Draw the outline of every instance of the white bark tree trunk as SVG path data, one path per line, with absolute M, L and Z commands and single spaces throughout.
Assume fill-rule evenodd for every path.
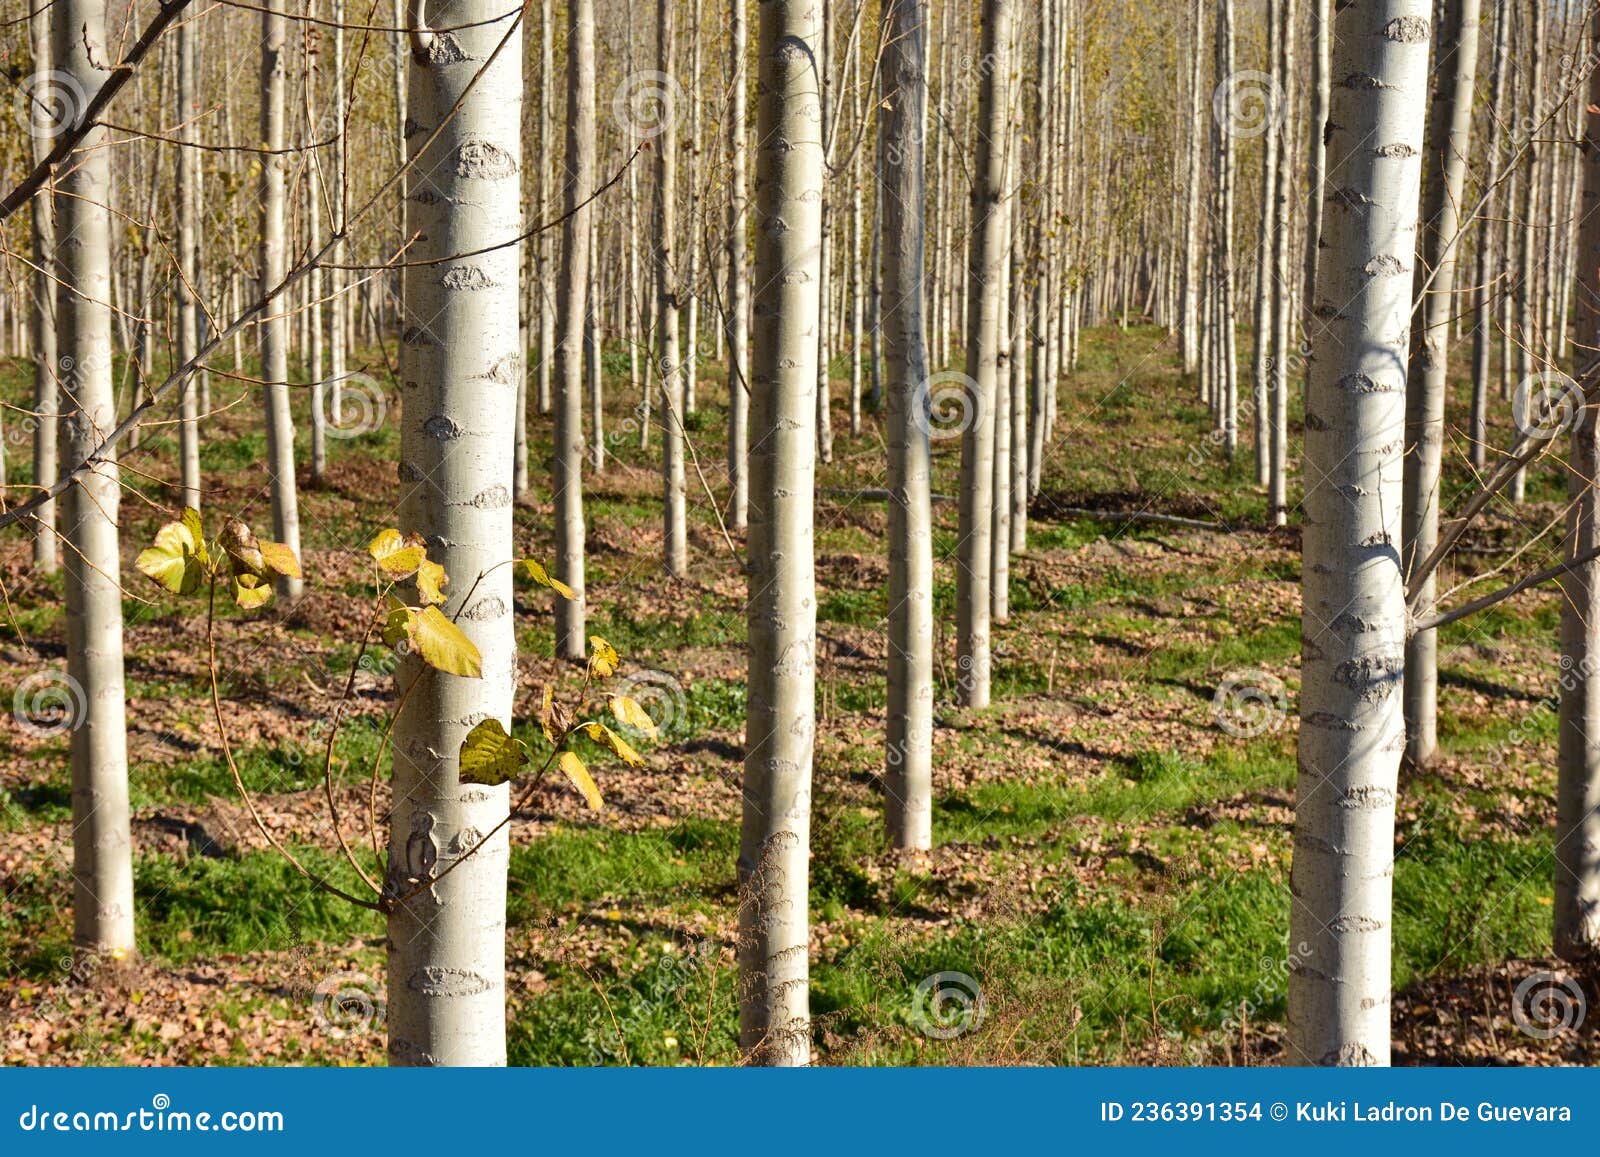
M 517 674 L 510 568 L 501 564 L 512 558 L 512 416 L 521 358 L 518 315 L 521 62 L 520 30 L 501 0 L 435 0 L 426 17 L 443 32 L 414 30 L 408 107 L 414 123 L 411 225 L 420 235 L 415 260 L 476 255 L 412 269 L 406 278 L 406 320 L 402 354 L 401 531 L 420 533 L 451 579 L 444 613 L 456 620 L 483 656 L 481 680 L 458 679 L 406 658 L 396 674 L 400 690 L 420 679 L 395 727 L 388 889 L 404 895 L 406 878 L 438 877 L 507 816 L 510 788 L 463 785 L 458 781 L 460 744 L 474 725 L 490 716 L 509 726 Z M 396 907 L 389 916 L 388 1017 L 390 1063 L 408 1065 L 496 1065 L 505 1063 L 504 929 L 508 831 L 503 829 L 445 877 Z
M 993 465 L 1000 334 L 1001 295 L 1007 234 L 1004 192 L 1011 13 L 1010 0 L 984 0 L 981 57 L 988 65 L 981 78 L 971 207 L 973 220 L 968 267 L 967 302 L 966 375 L 970 379 L 961 450 L 957 584 L 958 648 L 958 701 L 967 707 L 986 707 L 990 696 L 990 639 L 993 514 Z
M 728 308 L 729 404 L 727 458 L 730 492 L 727 520 L 731 530 L 742 530 L 746 526 L 748 507 L 748 457 L 749 290 L 747 268 L 746 90 L 747 31 L 746 0 L 731 0 L 730 39 L 730 65 L 732 81 L 728 127 L 729 137 Z
M 1412 333 L 1407 396 L 1401 561 L 1406 573 L 1433 551 L 1438 539 L 1449 326 L 1456 308 L 1455 289 L 1460 214 L 1470 143 L 1479 33 L 1479 0 L 1443 0 L 1438 41 L 1441 64 L 1435 82 L 1426 148 L 1427 182 L 1421 220 L 1422 242 L 1416 289 L 1424 292 L 1420 322 Z M 1408 759 L 1419 767 L 1431 763 L 1437 755 L 1437 630 L 1412 634 L 1406 648 L 1404 696 Z M 1433 612 L 1437 586 L 1435 571 L 1422 584 L 1413 611 L 1422 617 Z
M 127 763 L 118 515 L 120 504 L 119 474 L 114 457 L 104 458 L 64 494 L 61 513 L 64 533 L 69 689 L 74 699 L 70 743 L 73 824 L 74 950 L 81 956 L 118 959 L 134 954 L 134 903 Z M 55 268 L 58 280 L 57 351 L 67 376 L 61 388 L 68 463 L 84 462 L 117 423 L 112 380 L 111 283 L 111 165 L 103 128 L 93 128 L 62 167 L 57 183 L 58 240 Z M 105 0 L 58 0 L 51 12 L 51 64 L 88 103 L 107 79 L 114 51 L 105 34 Z
M 1559 705 L 1557 815 L 1555 839 L 1554 946 L 1557 955 L 1572 961 L 1591 960 L 1600 949 L 1600 680 L 1593 669 L 1600 660 L 1600 562 L 1590 561 L 1564 576 L 1560 634 L 1560 701 Z M 1577 379 L 1587 381 L 1600 361 L 1600 179 L 1600 71 L 1591 71 L 1583 127 L 1583 204 L 1577 252 L 1577 346 L 1581 363 Z M 1600 547 L 1600 483 L 1596 483 L 1600 429 L 1593 404 L 1579 408 L 1567 471 L 1570 506 L 1566 546 L 1568 557 Z M 1592 16 L 1594 47 L 1600 50 L 1600 16 Z
M 33 446 L 34 485 L 45 488 L 57 479 L 58 412 L 57 287 L 52 271 L 55 258 L 54 186 L 47 180 L 31 202 L 31 235 L 34 257 L 34 392 L 35 428 Z M 42 573 L 53 573 L 57 566 L 56 503 L 41 504 L 34 517 L 33 566 Z M 50 9 L 39 5 L 29 15 L 31 46 L 35 76 L 51 72 Z M 42 128 L 35 133 L 33 156 L 37 164 L 50 152 L 51 139 Z
M 881 250 L 889 483 L 889 647 L 885 777 L 888 838 L 897 849 L 926 850 L 931 847 L 933 686 L 933 621 L 930 453 L 930 434 L 918 387 L 929 377 L 924 322 L 924 163 L 926 75 L 922 44 L 926 19 L 922 0 L 890 0 L 878 119 L 884 149 Z
M 1401 696 L 1406 618 L 1398 545 L 1407 344 L 1430 36 L 1428 0 L 1355 0 L 1339 8 L 1334 31 L 1333 88 L 1324 213 L 1325 245 L 1317 273 L 1315 348 L 1307 400 L 1303 582 L 1303 679 L 1290 943 L 1295 945 L 1289 984 L 1289 1060 L 1300 1064 L 1381 1065 L 1388 1063 L 1393 835 L 1398 765 L 1404 741 Z
M 672 107 L 668 103 L 659 138 L 655 141 L 657 217 L 656 222 L 657 290 L 662 412 L 663 560 L 668 574 L 681 577 L 687 571 L 686 497 L 683 417 L 685 410 L 684 379 L 680 353 L 678 287 L 675 251 L 676 237 L 676 179 L 678 140 L 676 117 L 680 110 Z M 672 0 L 658 0 L 658 72 L 671 78 L 675 51 L 676 21 Z
M 744 798 L 739 874 L 740 1041 L 747 1062 L 770 1065 L 809 1064 L 808 866 L 814 722 L 816 613 L 813 556 L 813 509 L 823 160 L 817 65 L 820 34 L 818 9 L 806 0 L 765 0 L 760 7 L 753 346 L 751 361 L 751 438 L 748 555 L 748 688 Z
M 300 544 L 292 420 L 288 387 L 288 319 L 279 311 L 269 311 L 259 325 L 267 449 L 274 540 L 286 544 L 300 558 Z M 267 150 L 282 150 L 285 143 L 285 75 L 286 69 L 284 0 L 263 0 L 261 18 L 261 86 L 260 137 Z M 285 184 L 286 155 L 279 151 L 261 156 L 261 281 L 263 289 L 275 288 L 286 275 Z M 276 584 L 279 599 L 286 602 L 299 598 L 302 590 L 301 578 L 280 577 Z
M 558 333 L 553 478 L 558 576 L 572 589 L 573 598 L 556 600 L 556 650 L 558 657 L 581 661 L 586 655 L 585 540 L 582 475 L 585 445 L 583 423 L 585 321 L 587 317 L 592 206 L 586 204 L 595 183 L 595 103 L 594 16 L 592 0 L 568 0 L 567 113 L 561 268 L 557 304 Z

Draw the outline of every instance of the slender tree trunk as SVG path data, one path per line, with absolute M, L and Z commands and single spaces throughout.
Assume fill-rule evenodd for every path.
M 739 869 L 740 1042 L 747 1062 L 768 1065 L 809 1064 L 808 870 L 815 685 L 815 609 L 813 509 L 823 159 L 817 63 L 820 37 L 818 8 L 806 0 L 764 0 L 759 9 L 754 340 L 751 361 L 751 438 L 748 555 L 748 696 L 743 817 Z
M 392 894 L 416 893 L 389 913 L 387 1018 L 390 1062 L 407 1065 L 497 1065 L 505 1063 L 504 928 L 508 830 L 477 844 L 508 815 L 509 787 L 463 786 L 459 780 L 459 748 L 473 725 L 490 716 L 509 726 L 517 675 L 510 567 L 502 565 L 513 557 L 511 471 L 513 406 L 518 362 L 520 179 L 521 38 L 514 17 L 499 0 L 433 0 L 427 18 L 446 32 L 413 29 L 409 105 L 417 130 L 409 138 L 413 159 L 411 225 L 420 235 L 415 260 L 475 255 L 415 269 L 406 277 L 406 336 L 402 349 L 402 380 L 410 383 L 404 401 L 400 476 L 404 495 L 399 529 L 421 534 L 451 579 L 444 613 L 455 620 L 482 654 L 482 679 L 459 679 L 405 658 L 397 672 L 397 687 L 410 690 L 395 727 L 388 888 Z M 438 880 L 418 891 L 406 880 Z
M 1402 564 L 1406 573 L 1433 551 L 1438 535 L 1449 324 L 1455 307 L 1455 280 L 1461 203 L 1465 182 L 1478 49 L 1479 0 L 1444 0 L 1438 39 L 1441 67 L 1436 71 L 1425 158 L 1427 181 L 1421 219 L 1422 241 L 1416 291 L 1423 291 L 1421 324 L 1412 331 L 1407 393 L 1402 525 Z M 1404 694 L 1408 760 L 1420 767 L 1431 763 L 1437 754 L 1437 630 L 1414 633 L 1407 641 Z M 1422 587 L 1413 612 L 1426 616 L 1433 612 L 1437 581 L 1431 573 Z
M 731 0 L 730 41 L 731 96 L 728 117 L 729 146 L 728 301 L 729 408 L 727 453 L 730 493 L 727 521 L 731 530 L 742 530 L 746 526 L 748 506 L 748 457 L 749 287 L 747 271 L 746 90 L 747 33 L 746 0 Z
M 821 41 L 818 62 L 820 92 L 820 122 L 825 167 L 821 209 L 821 232 L 819 266 L 819 293 L 821 312 L 817 329 L 818 351 L 817 414 L 817 453 L 822 464 L 831 463 L 833 458 L 833 436 L 831 422 L 831 353 L 829 326 L 829 303 L 832 250 L 831 238 L 832 220 L 827 167 L 833 143 L 829 138 L 832 112 L 832 6 L 825 2 L 821 4 Z
M 1600 681 L 1593 667 L 1600 658 L 1600 562 L 1589 561 L 1569 572 L 1562 581 L 1557 809 L 1555 841 L 1554 944 L 1556 954 L 1570 961 L 1591 960 L 1600 949 Z M 1600 71 L 1590 71 L 1583 129 L 1583 204 L 1577 254 L 1577 351 L 1580 380 L 1587 381 L 1600 363 Z M 1595 406 L 1579 406 L 1567 474 L 1570 503 L 1565 547 L 1569 558 L 1600 547 L 1600 484 L 1596 481 L 1600 460 Z M 1600 51 L 1600 16 L 1591 16 L 1593 46 Z
M 1271 401 L 1270 386 L 1275 373 L 1275 364 L 1269 354 L 1275 332 L 1276 302 L 1285 288 L 1275 283 L 1276 196 L 1279 126 L 1273 122 L 1274 110 L 1269 107 L 1265 114 L 1266 130 L 1262 135 L 1259 225 L 1256 276 L 1252 415 L 1253 419 L 1256 483 L 1264 487 L 1269 484 L 1271 455 L 1269 418 Z M 1282 84 L 1277 72 L 1279 64 L 1280 8 L 1288 0 L 1267 0 L 1266 14 L 1268 71 L 1274 86 Z M 1268 99 L 1282 99 L 1274 92 Z
M 583 411 L 584 326 L 587 315 L 592 207 L 586 204 L 595 183 L 595 103 L 594 16 L 592 0 L 568 0 L 567 111 L 561 269 L 557 303 L 558 333 L 553 477 L 555 510 L 556 561 L 560 578 L 572 589 L 574 598 L 556 601 L 556 652 L 559 657 L 580 661 L 586 655 L 584 574 L 585 564 L 585 531 L 582 484 L 584 450 Z
M 284 0 L 263 0 L 261 19 L 262 44 L 260 138 L 270 152 L 260 158 L 261 186 L 261 281 L 263 290 L 273 289 L 285 279 L 286 267 L 285 196 L 285 75 L 286 66 Z M 300 541 L 292 423 L 288 383 L 287 318 L 270 310 L 259 324 L 262 363 L 263 401 L 266 417 L 267 455 L 274 540 L 286 544 L 300 557 Z M 279 599 L 288 602 L 300 597 L 302 579 L 283 577 L 276 582 Z
M 972 226 L 968 270 L 966 369 L 970 393 L 962 437 L 959 514 L 960 541 L 957 570 L 958 662 L 958 701 L 967 707 L 987 707 L 990 695 L 990 637 L 996 389 L 1001 334 L 999 328 L 1006 235 L 1004 184 L 1011 13 L 1010 0 L 983 0 L 982 59 L 993 63 L 981 78 L 972 195 Z
M 656 145 L 657 250 L 657 323 L 659 335 L 662 414 L 662 462 L 664 502 L 663 555 L 665 568 L 670 575 L 681 576 L 687 572 L 686 492 L 684 460 L 684 380 L 679 347 L 679 310 L 676 259 L 676 173 L 678 142 L 675 109 L 667 108 Z M 671 77 L 675 52 L 676 19 L 672 0 L 658 0 L 658 71 Z
M 121 485 L 115 458 L 107 454 L 64 494 L 61 511 L 65 540 L 68 676 L 72 705 L 70 744 L 74 902 L 74 950 L 80 957 L 120 959 L 134 954 L 134 904 L 126 736 L 118 518 Z M 62 388 L 68 463 L 85 462 L 117 421 L 112 384 L 110 158 L 103 128 L 95 127 L 61 167 L 56 205 L 61 243 L 55 256 L 58 281 L 57 352 L 70 373 Z M 104 0 L 57 0 L 50 13 L 52 67 L 88 103 L 108 78 L 113 49 L 106 36 Z
M 199 350 L 198 309 L 195 293 L 199 275 L 198 238 L 200 153 L 193 147 L 178 149 L 177 164 L 178 235 L 177 239 L 178 275 L 175 286 L 178 310 L 178 362 L 187 363 Z M 198 97 L 196 79 L 198 67 L 198 24 L 193 18 L 182 22 L 177 32 L 178 74 L 177 99 L 181 140 L 191 144 L 197 142 Z M 183 505 L 199 510 L 201 501 L 196 383 L 192 374 L 180 389 L 179 453 Z
M 1337 10 L 1332 75 L 1350 79 L 1332 91 L 1324 215 L 1325 261 L 1319 264 L 1314 311 L 1320 322 L 1307 401 L 1303 583 L 1303 675 L 1291 930 L 1295 961 L 1289 977 L 1289 1060 L 1306 1065 L 1384 1065 L 1389 1061 L 1390 928 L 1395 796 L 1404 725 L 1399 688 L 1403 673 L 1406 614 L 1398 549 L 1406 359 L 1430 37 L 1428 0 L 1355 0 Z
M 1201 254 L 1202 234 L 1200 200 L 1203 183 L 1202 148 L 1204 118 L 1202 97 L 1204 49 L 1204 0 L 1195 0 L 1190 9 L 1193 28 L 1190 56 L 1190 98 L 1188 148 L 1188 175 L 1185 208 L 1185 246 L 1184 321 L 1182 335 L 1182 354 L 1184 373 L 1193 374 L 1199 368 L 1200 336 L 1203 325 L 1200 296 L 1202 284 L 1203 262 Z
M 1331 35 L 1330 0 L 1310 0 L 1311 30 L 1310 54 L 1312 69 L 1310 96 L 1311 118 L 1307 158 L 1309 162 L 1306 237 L 1302 310 L 1303 331 L 1308 342 L 1317 324 L 1313 316 L 1314 288 L 1323 223 L 1324 187 L 1327 170 L 1325 128 L 1329 110 L 1331 89 Z
M 537 178 L 541 223 L 547 220 L 552 199 L 550 173 L 554 158 L 553 108 L 554 104 L 554 52 L 555 26 L 551 0 L 541 0 L 541 39 L 540 102 L 538 139 L 540 159 Z M 547 230 L 537 241 L 541 277 L 534 289 L 538 301 L 539 355 L 536 380 L 538 413 L 549 414 L 552 408 L 552 377 L 556 336 L 556 316 L 548 282 L 556 266 L 553 235 Z
M 1269 517 L 1274 527 L 1287 525 L 1288 431 L 1288 370 L 1292 314 L 1295 304 L 1290 271 L 1291 209 L 1294 197 L 1294 182 L 1292 118 L 1286 114 L 1271 131 L 1281 134 L 1277 156 L 1273 250 L 1274 285 L 1272 317 L 1274 326 L 1271 371 L 1266 400 L 1270 407 L 1268 430 L 1270 458 L 1267 473 Z M 1277 39 L 1281 57 L 1277 71 L 1283 86 L 1281 97 L 1286 112 L 1294 107 L 1294 76 L 1295 0 L 1279 0 L 1281 22 Z
M 1484 179 L 1485 201 L 1477 233 L 1472 402 L 1469 421 L 1469 461 L 1475 470 L 1483 471 L 1487 460 L 1487 426 L 1488 392 L 1494 336 L 1494 304 L 1500 294 L 1494 279 L 1504 260 L 1504 250 L 1500 246 L 1502 232 L 1497 223 L 1501 205 L 1502 139 L 1503 127 L 1499 117 L 1490 117 L 1485 140 L 1486 165 Z M 1512 8 L 1504 4 L 1496 8 L 1492 71 L 1488 107 L 1493 110 L 1503 107 Z
M 34 261 L 34 397 L 35 421 L 33 449 L 34 485 L 47 488 L 57 477 L 58 410 L 57 289 L 52 270 L 55 259 L 54 184 L 47 180 L 32 200 L 31 224 Z M 42 504 L 35 513 L 33 554 L 34 568 L 43 573 L 53 573 L 57 566 L 56 503 Z M 29 15 L 31 47 L 36 76 L 51 72 L 50 9 L 37 5 Z M 33 153 L 35 163 L 41 162 L 53 145 L 43 129 L 35 133 Z

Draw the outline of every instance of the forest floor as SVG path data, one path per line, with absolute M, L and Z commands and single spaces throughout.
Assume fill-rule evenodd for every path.
M 843 364 L 835 365 L 835 463 L 820 470 L 816 536 L 820 684 L 813 823 L 811 976 L 817 1061 L 826 1064 L 1274 1063 L 1282 1058 L 1299 648 L 1299 532 L 1268 530 L 1245 434 L 1235 463 L 1207 433 L 1208 415 L 1153 328 L 1089 332 L 1079 370 L 1061 386 L 1058 424 L 1024 552 L 1012 565 L 1009 621 L 995 630 L 995 704 L 978 712 L 952 705 L 955 505 L 936 506 L 938 696 L 933 853 L 894 855 L 882 835 L 886 511 L 856 493 L 885 484 L 880 418 L 849 436 Z M 10 622 L 0 646 L 0 688 L 20 706 L 0 736 L 0 1062 L 11 1064 L 381 1063 L 384 948 L 379 918 L 310 889 L 255 831 L 232 788 L 209 703 L 200 606 L 164 597 L 130 562 L 170 512 L 171 436 L 162 431 L 125 459 L 141 473 L 122 507 L 139 960 L 72 970 L 68 741 L 31 702 L 39 671 L 65 667 L 61 577 L 36 577 L 15 533 L 0 548 Z M 736 1061 L 733 948 L 745 662 L 744 577 L 693 467 L 690 578 L 663 578 L 656 446 L 642 451 L 629 420 L 625 355 L 610 351 L 610 461 L 588 481 L 590 627 L 623 652 L 623 675 L 665 728 L 642 770 L 596 765 L 608 806 L 596 815 L 563 788 L 542 788 L 513 824 L 507 941 L 510 1057 L 514 1064 L 721 1064 Z M 1512 1014 L 1517 986 L 1546 972 L 1574 984 L 1550 957 L 1557 593 L 1542 589 L 1446 630 L 1442 643 L 1442 762 L 1404 777 L 1395 847 L 1394 1051 L 1397 1064 L 1557 1064 L 1600 1060 L 1599 1016 L 1548 1040 L 1519 1030 Z M 308 594 L 295 608 L 225 617 L 220 678 L 229 737 L 274 833 L 317 869 L 360 888 L 339 857 L 322 791 L 322 746 L 371 604 L 363 546 L 395 518 L 397 409 L 365 435 L 335 442 L 327 487 L 301 491 Z M 206 423 L 207 507 L 267 525 L 262 438 L 249 399 Z M 390 685 L 381 666 L 359 670 L 332 777 L 348 839 L 366 846 L 365 778 L 384 723 Z M 1489 567 L 1560 510 L 1555 467 L 1533 471 L 1526 505 L 1497 509 L 1460 564 Z M 518 594 L 524 688 L 580 677 L 552 657 L 549 597 Z M 690 438 L 707 487 L 723 496 L 724 382 L 707 365 Z M 519 552 L 550 557 L 549 484 L 536 467 L 534 504 L 517 509 Z M 936 443 L 935 491 L 955 494 L 959 441 Z M 965 992 L 982 1014 L 955 1018 L 959 994 L 929 1015 L 929 984 Z M 1125 521 L 1129 510 L 1216 522 L 1217 531 Z M 0 395 L 22 403 L 29 368 L 0 362 Z M 12 482 L 27 480 L 27 436 L 7 443 Z M 535 420 L 535 463 L 545 461 L 549 422 Z M 1469 481 L 1453 455 L 1446 504 Z

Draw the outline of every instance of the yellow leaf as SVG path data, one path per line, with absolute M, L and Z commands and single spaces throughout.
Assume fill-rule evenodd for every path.
M 561 770 L 572 784 L 584 797 L 591 810 L 598 811 L 603 807 L 601 793 L 580 757 L 576 753 L 569 751 L 562 751 L 559 758 L 559 765 Z
M 548 742 L 553 744 L 557 741 L 552 724 L 553 712 L 553 685 L 547 684 L 544 688 L 541 708 L 539 717 L 542 731 Z
M 643 767 L 644 759 L 635 749 L 608 727 L 599 723 L 589 722 L 582 725 L 582 729 L 589 738 L 606 746 L 626 764 L 631 767 Z
M 266 568 L 276 574 L 284 577 L 299 578 L 302 574 L 299 562 L 291 548 L 285 544 L 264 540 L 259 542 L 259 549 Z
M 508 734 L 498 719 L 491 717 L 477 724 L 463 742 L 459 756 L 459 782 L 494 786 L 507 782 L 515 777 L 527 758 L 522 745 Z
M 416 584 L 420 600 L 425 606 L 445 603 L 443 587 L 447 585 L 449 580 L 442 565 L 423 558 L 418 568 L 416 575 Z
M 269 602 L 274 591 L 270 583 L 252 574 L 245 573 L 234 576 L 233 589 L 235 602 L 240 608 L 248 610 L 257 608 Z
M 379 532 L 369 543 L 368 552 L 388 577 L 397 581 L 407 578 L 416 572 L 426 556 L 424 541 L 416 534 L 403 537 L 397 529 L 389 528 Z
M 530 557 L 517 561 L 514 572 L 521 577 L 529 579 L 554 591 L 569 600 L 575 599 L 575 593 L 568 585 L 552 576 L 540 562 Z
M 174 594 L 189 594 L 198 589 L 203 575 L 203 562 L 192 526 L 186 517 L 184 521 L 165 524 L 157 532 L 153 546 L 143 551 L 136 560 L 136 568 Z
M 610 703 L 611 711 L 620 724 L 653 738 L 659 735 L 657 726 L 636 700 L 628 696 L 612 696 Z
M 616 650 L 602 637 L 596 635 L 589 638 L 591 646 L 590 671 L 594 676 L 603 678 L 614 674 L 620 662 L 620 658 Z
M 419 610 L 410 608 L 407 629 L 411 641 L 424 662 L 436 669 L 466 678 L 480 678 L 482 673 L 482 660 L 478 649 L 456 625 L 433 605 Z

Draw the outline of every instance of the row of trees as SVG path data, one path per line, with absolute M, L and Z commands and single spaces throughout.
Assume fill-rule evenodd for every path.
M 0 326 L 37 369 L 31 490 L 0 522 L 29 529 L 40 568 L 55 566 L 54 499 L 67 569 L 70 669 L 88 704 L 72 742 L 77 945 L 113 956 L 134 951 L 121 650 L 118 447 L 165 468 L 176 504 L 198 508 L 211 375 L 241 376 L 260 390 L 275 540 L 300 553 L 290 383 L 311 394 L 310 479 L 320 479 L 357 350 L 399 341 L 400 523 L 454 579 L 444 606 L 482 657 L 482 678 L 451 676 L 412 656 L 399 670 L 387 876 L 376 904 L 390 920 L 390 1056 L 398 1063 L 501 1063 L 507 786 L 463 783 L 458 753 L 484 719 L 508 724 L 518 679 L 511 595 L 512 505 L 547 485 L 554 500 L 558 654 L 585 657 L 584 475 L 605 468 L 603 335 L 615 333 L 640 442 L 659 437 L 663 569 L 688 571 L 686 439 L 702 361 L 727 360 L 728 463 L 715 514 L 746 539 L 749 658 L 740 913 L 741 1043 L 754 1063 L 808 1061 L 807 884 L 816 637 L 812 526 L 816 466 L 833 455 L 832 363 L 848 353 L 850 436 L 882 398 L 890 526 L 886 827 L 896 848 L 932 843 L 932 442 L 960 434 L 956 633 L 960 702 L 979 709 L 990 701 L 989 627 L 1007 615 L 1008 572 L 1050 452 L 1056 383 L 1073 365 L 1083 326 L 1147 315 L 1172 331 L 1230 456 L 1251 407 L 1257 476 L 1276 524 L 1289 518 L 1289 391 L 1306 353 L 1304 644 L 1294 892 L 1291 1048 L 1306 1063 L 1383 1063 L 1388 1057 L 1389 897 L 1398 761 L 1435 750 L 1435 630 L 1467 609 L 1439 611 L 1433 579 L 1466 521 L 1440 529 L 1447 348 L 1469 316 L 1476 324 L 1470 460 L 1484 473 L 1465 520 L 1519 487 L 1554 431 L 1526 421 L 1504 446 L 1490 447 L 1488 375 L 1516 363 L 1524 383 L 1566 352 L 1566 285 L 1577 283 L 1579 368 L 1566 562 L 1524 581 L 1566 582 L 1561 789 L 1556 944 L 1586 955 L 1600 935 L 1597 786 L 1587 660 L 1593 614 L 1593 241 L 1558 210 L 1596 193 L 1592 165 L 1540 141 L 1589 122 L 1571 96 L 1592 58 L 1541 71 L 1549 36 L 1576 37 L 1588 14 L 1507 2 L 1495 11 L 1491 99 L 1476 118 L 1478 3 L 1384 0 L 1269 4 L 1241 21 L 1230 0 L 1100 21 L 1078 0 L 760 5 L 752 53 L 743 0 L 733 0 L 725 36 L 705 5 L 660 0 L 650 21 L 630 6 L 568 0 L 563 13 L 493 0 L 442 0 L 353 17 L 340 4 L 136 5 L 109 28 L 104 0 L 60 0 L 31 14 L 26 109 L 32 143 L 0 221 L 31 219 L 31 332 Z M 215 45 L 251 25 L 263 49 L 254 109 Z M 551 412 L 554 448 L 548 480 L 527 461 L 529 410 Z M 1253 365 L 1241 365 L 1237 326 L 1254 302 Z M 299 595 L 299 577 L 276 571 L 281 598 Z M 1471 311 L 1454 279 L 1471 263 Z M 119 400 L 113 349 L 130 369 Z

